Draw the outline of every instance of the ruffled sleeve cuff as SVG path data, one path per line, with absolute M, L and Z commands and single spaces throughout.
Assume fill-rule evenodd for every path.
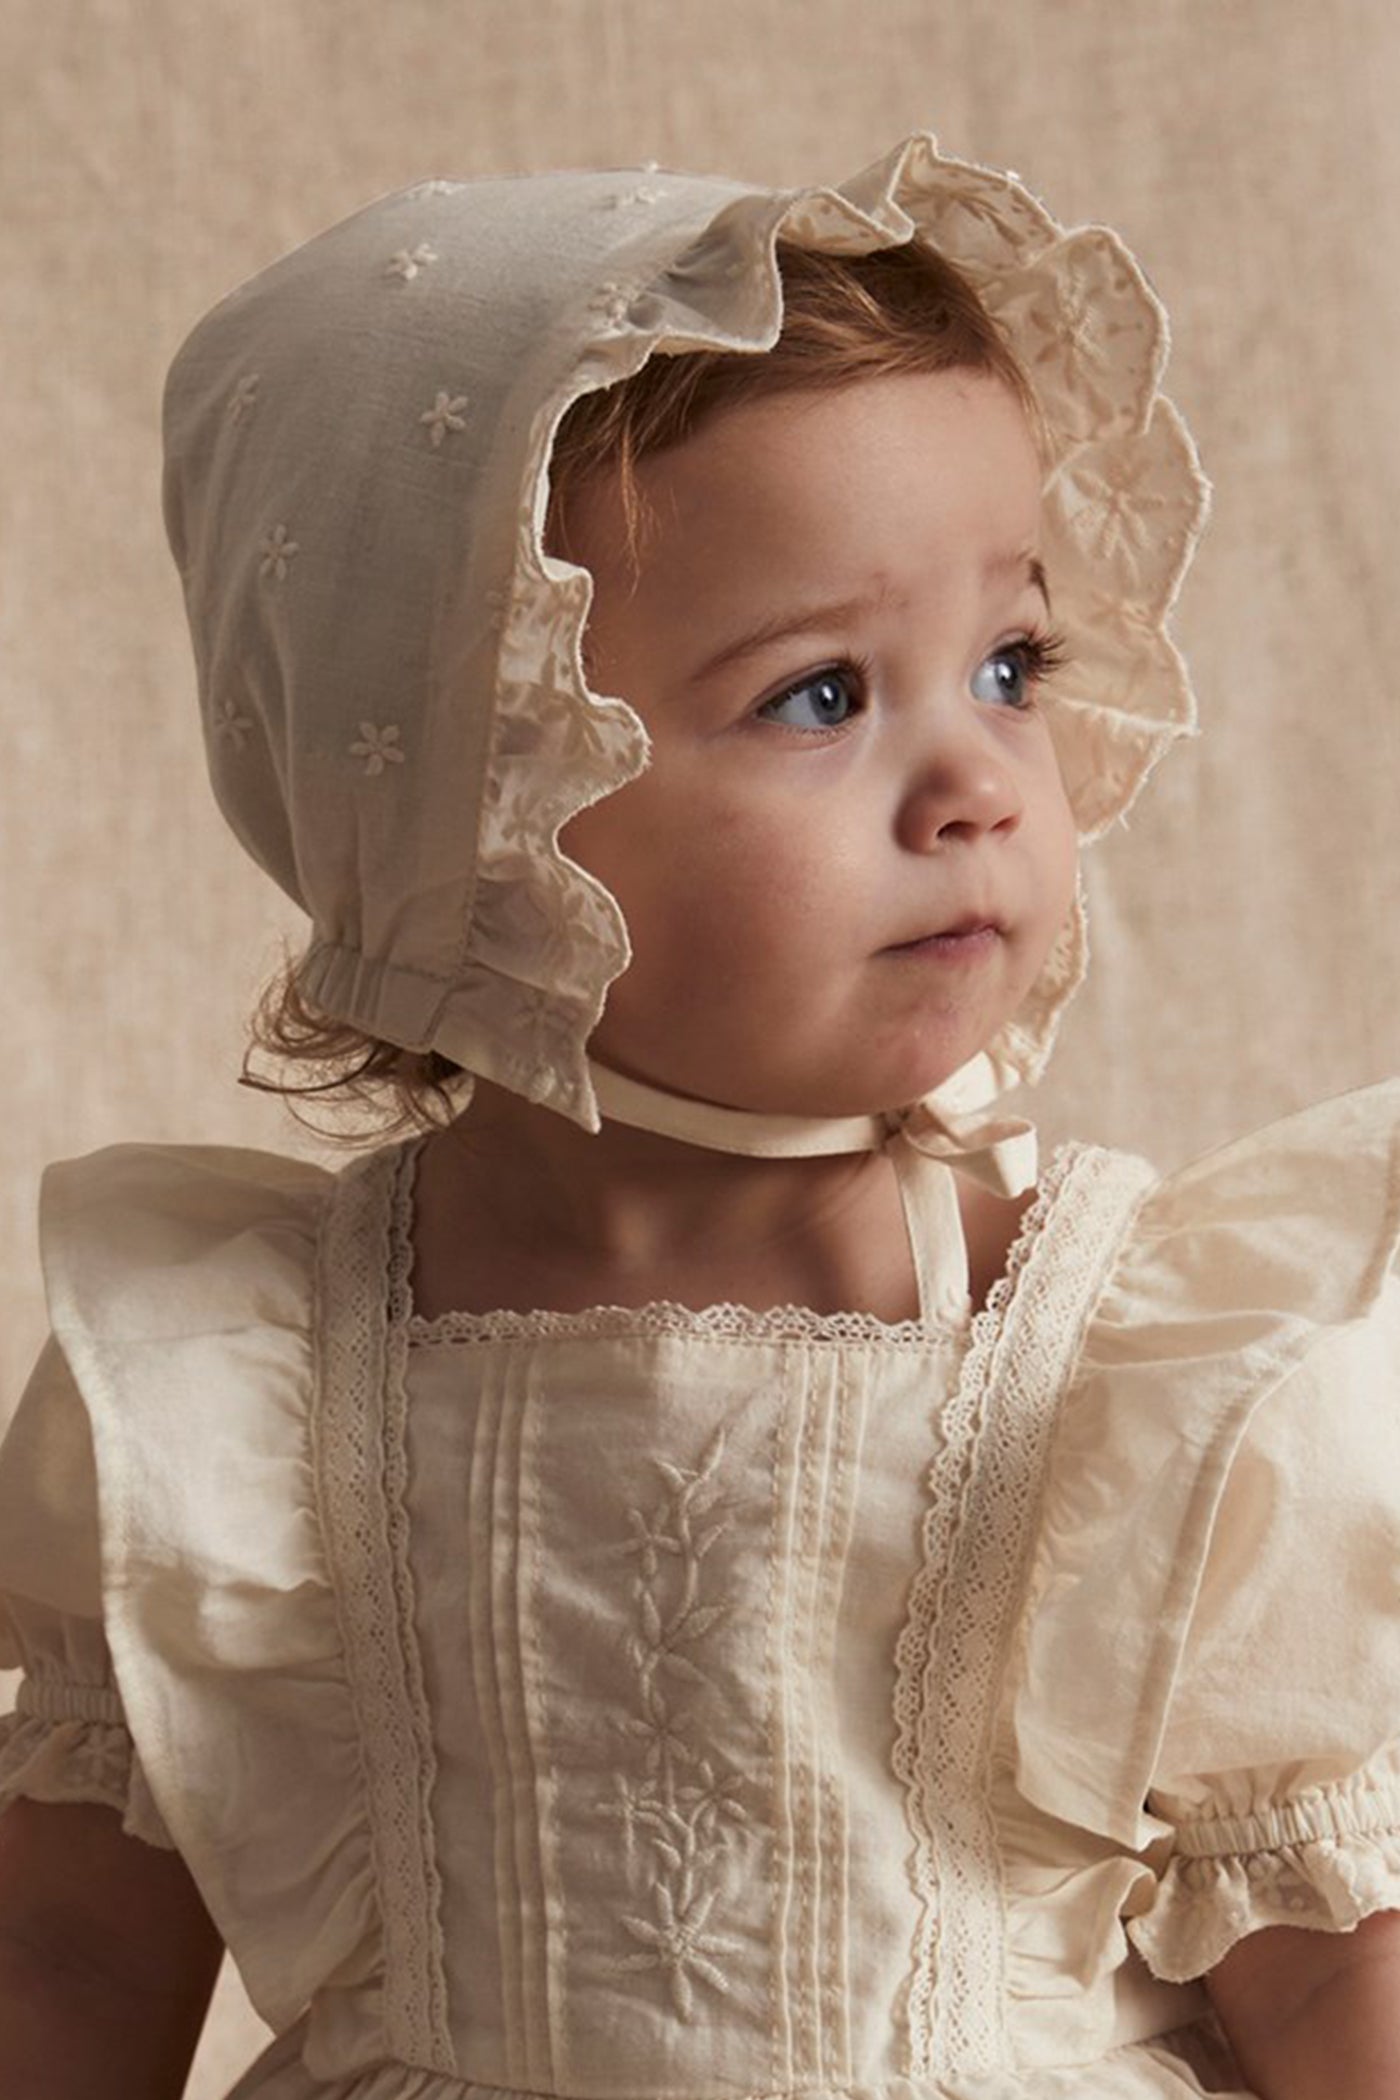
M 47 1803 L 93 1803 L 117 1809 L 126 1833 L 160 1849 L 175 1849 L 151 1793 L 124 1719 L 118 1694 L 110 1686 L 27 1679 L 21 1686 L 15 1711 L 0 1721 L 0 1812 L 20 1797 Z
M 1150 1911 L 1128 1924 L 1129 1935 L 1155 1975 L 1168 1982 L 1187 1982 L 1213 1968 L 1237 1941 L 1262 1928 L 1283 1925 L 1333 1932 L 1349 1931 L 1374 1912 L 1400 1908 L 1400 1769 L 1375 1777 L 1359 1777 L 1340 1786 L 1315 1789 L 1246 1815 L 1217 1814 L 1179 1823 L 1174 1848 Z M 1171 1802 L 1153 1803 L 1168 1815 Z

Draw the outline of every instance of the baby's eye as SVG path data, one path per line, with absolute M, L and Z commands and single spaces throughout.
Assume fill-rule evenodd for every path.
M 971 687 L 974 697 L 1015 709 L 1027 709 L 1031 704 L 1034 689 L 1054 671 L 1062 668 L 1066 660 L 1063 645 L 1058 636 L 1030 635 L 1006 644 L 991 653 L 974 671 Z
M 860 704 L 860 677 L 852 666 L 833 666 L 799 681 L 763 704 L 757 711 L 760 717 L 802 730 L 819 730 L 840 727 L 858 711 Z

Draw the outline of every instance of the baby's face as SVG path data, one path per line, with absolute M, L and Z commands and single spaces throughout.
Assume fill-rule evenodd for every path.
M 652 516 L 636 578 L 626 552 L 621 503 L 610 477 L 597 479 L 571 504 L 571 548 L 596 580 L 588 642 L 593 689 L 625 697 L 645 720 L 654 748 L 648 772 L 570 823 L 564 848 L 616 895 L 628 924 L 634 960 L 613 987 L 590 1050 L 603 1064 L 680 1093 L 766 1112 L 830 1116 L 879 1111 L 918 1098 L 981 1049 L 1025 996 L 1071 906 L 1075 835 L 1033 672 L 1050 620 L 1038 569 L 1040 464 L 1020 406 L 996 379 L 958 372 L 861 380 L 829 395 L 787 395 L 732 408 L 637 473 Z

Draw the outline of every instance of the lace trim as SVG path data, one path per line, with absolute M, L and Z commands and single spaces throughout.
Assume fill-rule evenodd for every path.
M 390 2051 L 428 2069 L 453 2073 L 457 2066 L 448 2028 L 439 1878 L 430 1810 L 434 1758 L 417 1642 L 407 1534 L 403 1328 L 408 1274 L 388 1228 L 390 1205 L 383 1183 L 401 1168 L 400 1152 L 392 1148 L 372 1154 L 344 1172 L 329 1205 L 318 1262 L 319 1375 L 312 1416 L 313 1458 L 322 1519 L 358 1719 L 372 1849 L 384 1936 L 385 2021 Z
M 1033 1540 L 1033 1521 L 1065 1376 L 1125 1223 L 1152 1179 L 1144 1162 L 1072 1145 L 1055 1153 L 1000 1279 L 973 1324 L 958 1389 L 941 1417 L 942 1445 L 929 1470 L 922 1562 L 896 1649 L 894 1772 L 903 1781 L 914 1844 L 909 1874 L 920 1905 L 907 1998 L 911 2072 L 993 2070 L 1002 2060 L 1005 1926 L 1000 1860 L 990 1802 L 990 1737 Z
M 1400 1827 L 1387 1828 L 1313 1840 L 1259 1852 L 1174 1857 L 1169 1864 L 1151 1912 L 1127 1925 L 1129 1936 L 1156 1976 L 1170 1982 L 1188 1982 L 1211 1970 L 1239 1940 L 1261 1928 L 1281 1924 L 1331 1932 L 1347 1932 L 1379 1910 L 1400 1909 Z
M 408 1340 L 416 1346 L 572 1338 L 679 1338 L 725 1342 L 794 1342 L 926 1349 L 931 1341 L 950 1343 L 961 1338 L 961 1330 L 913 1321 L 889 1324 L 859 1312 L 820 1314 L 792 1304 L 762 1312 L 729 1302 L 696 1310 L 671 1301 L 654 1301 L 636 1308 L 612 1305 L 592 1307 L 577 1313 L 496 1311 L 480 1314 L 449 1312 L 430 1319 L 414 1314 L 407 1322 Z
M 392 1227 L 394 1269 L 401 1282 L 407 1345 L 477 1344 L 564 1339 L 678 1338 L 698 1341 L 772 1343 L 783 1342 L 921 1350 L 962 1341 L 968 1329 L 928 1318 L 889 1323 L 860 1310 L 823 1314 L 792 1304 L 760 1311 L 729 1302 L 696 1309 L 671 1301 L 651 1301 L 639 1307 L 601 1305 L 576 1312 L 491 1310 L 484 1312 L 450 1311 L 427 1318 L 412 1311 L 408 1279 L 412 1264 L 413 1187 L 417 1158 L 426 1138 L 413 1138 L 399 1148 L 402 1163 L 394 1179 Z
M 0 1812 L 18 1797 L 48 1803 L 87 1803 L 111 1807 L 121 1814 L 124 1832 L 162 1850 L 176 1849 L 154 1800 L 128 1730 L 120 1721 L 52 1717 L 26 1708 L 39 1705 L 22 1684 L 17 1712 L 0 1720 Z M 89 1687 L 74 1688 L 86 1695 Z
M 411 1567 L 408 1510 L 407 1391 L 410 1248 L 389 1228 L 384 1443 L 384 1478 L 393 1584 L 411 1729 L 419 1778 L 415 1843 L 422 1861 L 422 1935 L 426 1938 L 423 1995 L 435 2045 L 444 2053 L 447 2068 L 456 2069 L 456 2056 L 448 2028 L 446 1998 L 446 1949 L 441 1917 L 443 1893 L 430 1806 L 436 1771 L 431 1718 L 416 1628 L 415 1589 Z M 389 1201 L 378 1214 L 398 1214 L 410 1166 L 401 1158 L 393 1161 Z

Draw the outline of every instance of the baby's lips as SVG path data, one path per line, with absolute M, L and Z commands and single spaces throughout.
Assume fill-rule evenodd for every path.
M 942 923 L 922 930 L 901 941 L 888 944 L 890 950 L 916 947 L 931 941 L 961 938 L 985 931 L 989 931 L 999 934 L 1005 930 L 996 913 L 974 910 Z

